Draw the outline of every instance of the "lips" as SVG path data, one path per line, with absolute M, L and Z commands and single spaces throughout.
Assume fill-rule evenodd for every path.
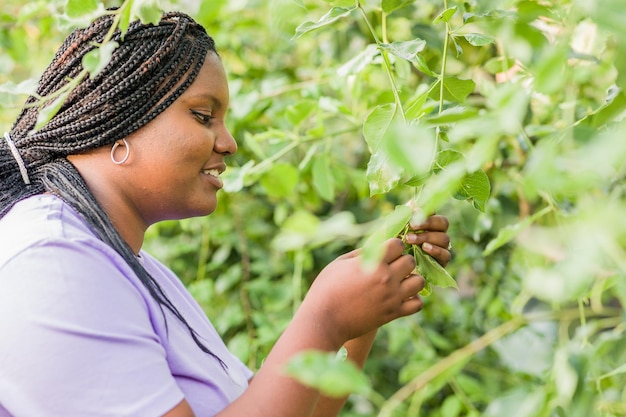
M 211 183 L 218 189 L 223 187 L 223 182 L 218 176 L 225 171 L 226 167 L 227 166 L 223 163 L 222 163 L 211 166 L 205 167 L 199 172 L 204 175 L 207 180 Z
M 219 164 L 213 165 L 212 166 L 204 167 L 201 171 L 201 173 L 214 177 L 217 177 L 226 170 L 226 166 L 223 162 Z
M 218 177 L 220 173 L 221 172 L 217 169 L 208 169 L 200 171 L 204 174 L 209 175 L 214 177 Z

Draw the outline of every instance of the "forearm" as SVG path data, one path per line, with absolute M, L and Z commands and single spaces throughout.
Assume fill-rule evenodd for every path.
M 320 397 L 319 391 L 304 386 L 292 378 L 285 375 L 283 371 L 284 365 L 297 354 L 303 351 L 312 349 L 333 352 L 341 348 L 342 342 L 329 333 L 323 321 L 311 317 L 311 313 L 301 309 L 277 342 L 260 369 L 242 396 L 220 413 L 219 417 L 243 416 L 256 417 L 291 417 L 296 416 L 311 417 Z
M 348 353 L 347 359 L 354 363 L 357 366 L 362 369 L 369 354 L 377 333 L 377 329 L 358 338 L 350 340 L 343 345 L 345 347 Z M 330 417 L 338 415 L 347 400 L 347 397 L 339 398 L 334 398 L 321 396 L 313 413 L 313 417 Z

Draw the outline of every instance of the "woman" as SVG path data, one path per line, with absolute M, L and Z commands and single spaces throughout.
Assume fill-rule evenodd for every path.
M 209 321 L 173 273 L 141 249 L 146 228 L 157 221 L 207 215 L 215 210 L 226 158 L 238 149 L 224 122 L 229 99 L 226 74 L 213 42 L 202 27 L 182 13 L 166 13 L 158 26 L 132 23 L 123 40 L 117 31 L 112 39 L 120 44 L 104 71 L 79 83 L 53 118 L 39 130 L 33 131 L 39 112 L 32 96 L 0 147 L 0 416 L 309 416 L 336 416 L 344 400 L 329 399 L 285 376 L 280 368 L 296 353 L 309 349 L 335 351 L 345 345 L 350 359 L 362 367 L 378 327 L 394 319 L 416 313 L 423 306 L 418 294 L 425 282 L 413 272 L 415 264 L 398 238 L 387 241 L 384 257 L 374 272 L 363 271 L 357 251 L 337 258 L 320 273 L 291 322 L 256 375 L 230 354 Z M 114 19 L 106 15 L 68 37 L 41 78 L 37 94 L 50 95 L 81 71 L 81 58 L 104 38 Z M 419 244 L 444 266 L 449 261 L 447 219 L 433 215 L 417 228 L 424 233 L 406 235 L 407 243 Z

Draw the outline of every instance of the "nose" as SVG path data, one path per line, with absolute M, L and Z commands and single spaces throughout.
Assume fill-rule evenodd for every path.
M 218 134 L 214 147 L 215 151 L 226 156 L 236 154 L 238 147 L 236 141 L 232 135 L 227 127 L 224 124 L 223 127 Z

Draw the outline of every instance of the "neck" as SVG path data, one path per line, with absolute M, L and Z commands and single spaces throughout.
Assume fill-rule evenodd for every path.
M 125 181 L 119 179 L 115 174 L 110 171 L 112 163 L 109 159 L 109 150 L 104 150 L 105 158 L 99 157 L 98 152 L 70 156 L 69 159 L 79 172 L 85 181 L 89 189 L 103 209 L 122 238 L 129 246 L 136 256 L 139 252 L 143 243 L 148 224 L 141 216 L 130 198 L 126 197 L 122 186 L 118 186 Z

